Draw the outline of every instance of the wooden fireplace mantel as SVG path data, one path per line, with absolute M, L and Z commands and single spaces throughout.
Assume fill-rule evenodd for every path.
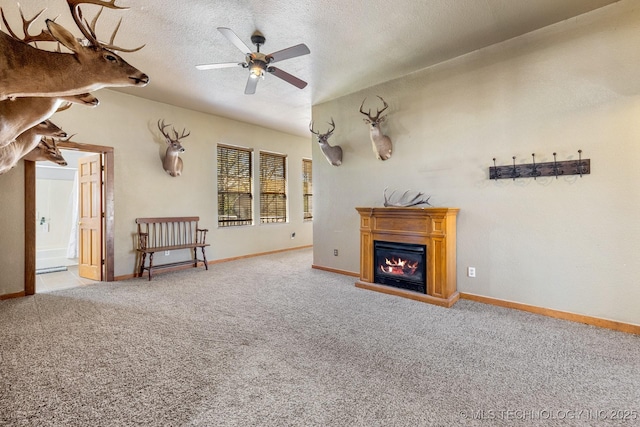
M 378 207 L 357 207 L 360 217 L 360 280 L 356 282 L 356 287 L 368 289 L 447 307 L 451 307 L 459 298 L 456 286 L 456 221 L 459 208 Z M 374 283 L 374 274 L 373 245 L 374 241 L 381 241 L 401 243 L 419 244 L 427 246 L 427 273 L 426 294 Z

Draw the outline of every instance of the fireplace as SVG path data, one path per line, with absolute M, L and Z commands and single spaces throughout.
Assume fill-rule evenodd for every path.
M 426 294 L 426 249 L 425 245 L 419 245 L 400 243 L 378 241 L 374 241 L 374 282 L 398 288 L 406 289 Z
M 356 283 L 357 287 L 399 296 L 447 307 L 451 307 L 460 297 L 456 289 L 456 220 L 459 209 L 451 208 L 383 207 L 384 208 L 359 207 L 360 220 L 360 278 Z

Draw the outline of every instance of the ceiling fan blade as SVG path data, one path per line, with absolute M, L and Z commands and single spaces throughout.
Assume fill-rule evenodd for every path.
M 244 93 L 248 95 L 251 94 L 255 94 L 255 93 L 259 78 L 250 75 L 247 82 Z
M 217 29 L 233 44 L 246 55 L 250 54 L 251 52 L 250 48 L 230 29 L 225 27 L 218 27 Z
M 270 60 L 270 64 L 271 63 L 304 55 L 311 53 L 309 49 L 305 44 L 299 44 L 294 46 L 272 53 L 266 56 L 267 60 Z
M 274 67 L 268 67 L 267 71 L 273 74 L 277 77 L 295 86 L 300 89 L 304 89 L 308 84 L 304 81 L 278 68 Z
M 240 66 L 240 67 L 244 67 L 245 63 L 230 62 L 228 63 L 222 63 L 206 64 L 196 65 L 195 67 L 199 70 L 206 70 L 213 69 L 228 68 Z

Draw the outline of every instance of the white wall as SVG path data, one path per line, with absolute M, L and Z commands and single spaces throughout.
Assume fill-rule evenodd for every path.
M 135 268 L 134 236 L 136 231 L 135 218 L 140 217 L 169 216 L 200 216 L 200 227 L 209 229 L 207 240 L 212 245 L 207 251 L 208 261 L 303 246 L 312 244 L 312 223 L 303 221 L 302 182 L 302 158 L 311 158 L 311 140 L 244 123 L 180 108 L 109 90 L 94 92 L 101 102 L 95 109 L 77 106 L 55 115 L 52 120 L 69 134 L 77 134 L 72 138 L 75 142 L 114 147 L 115 169 L 115 237 L 115 277 L 133 275 Z M 261 149 L 288 155 L 289 222 L 285 224 L 270 224 L 218 229 L 217 223 L 216 143 L 229 144 L 253 148 L 257 154 Z M 182 141 L 186 151 L 181 156 L 185 165 L 182 176 L 174 178 L 164 172 L 160 157 L 166 151 L 166 144 L 157 127 L 157 120 L 163 118 L 181 131 L 184 127 L 192 133 Z M 0 236 L 10 233 L 23 248 L 23 219 L 0 224 Z M 23 217 L 23 176 L 20 167 L 19 175 L 10 172 L 18 183 L 11 191 L 17 192 L 14 206 L 2 209 L 15 210 Z M 0 287 L 0 294 L 19 292 L 23 290 L 23 279 L 21 274 L 11 279 L 1 279 L 11 283 Z M 0 252 L 0 277 L 4 275 L 8 255 L 23 262 L 24 248 L 15 257 L 7 251 Z M 167 260 L 189 256 L 187 252 L 175 252 Z M 8 183 L 7 175 L 0 177 L 0 187 Z M 164 262 L 163 256 L 157 256 L 155 262 Z M 18 236 L 13 236 L 16 227 L 19 231 Z M 295 232 L 295 240 L 289 237 Z
M 343 165 L 333 168 L 323 158 L 317 144 L 313 147 L 315 204 L 314 239 L 314 265 L 358 273 L 359 267 L 359 218 L 355 206 L 381 206 L 384 187 L 419 190 L 430 194 L 433 206 L 458 207 L 457 267 L 458 291 L 620 321 L 640 324 L 639 248 L 640 224 L 635 217 L 640 207 L 640 92 L 640 12 L 633 1 L 623 1 L 610 6 L 390 82 L 313 107 L 313 118 L 316 124 L 335 118 L 336 129 L 330 143 L 341 145 L 344 151 Z M 496 156 L 498 165 L 510 164 L 514 155 L 519 163 L 530 163 L 533 152 L 537 162 L 552 161 L 556 151 L 558 160 L 577 159 L 579 148 L 592 163 L 590 176 L 489 181 L 488 170 Z M 381 95 L 389 104 L 387 120 L 382 129 L 394 140 L 394 156 L 385 163 L 374 158 L 366 127 L 358 110 L 364 97 L 375 111 L 375 95 Z M 477 278 L 466 278 L 466 266 L 476 266 Z M 333 257 L 333 248 L 339 249 L 340 256 Z
M 68 243 L 71 230 L 71 223 L 73 203 L 71 199 L 74 181 L 64 180 L 36 179 L 36 245 L 37 249 L 45 249 L 66 248 Z M 44 218 L 44 224 L 42 224 L 42 218 Z
M 0 251 L 0 295 L 13 294 L 24 291 L 25 248 L 24 243 L 24 207 L 25 203 L 24 192 L 24 173 L 23 162 L 20 162 L 15 168 L 0 176 L 0 194 L 2 198 L 0 204 Z

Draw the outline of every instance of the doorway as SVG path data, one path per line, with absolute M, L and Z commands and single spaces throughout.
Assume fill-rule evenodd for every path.
M 101 228 L 103 238 L 98 251 L 94 251 L 90 254 L 96 266 L 93 273 L 103 281 L 114 281 L 114 268 L 113 264 L 114 254 L 114 221 L 113 190 L 114 170 L 113 165 L 114 159 L 113 148 L 109 147 L 69 142 L 58 142 L 58 148 L 75 152 L 82 157 L 94 153 L 98 154 L 99 163 L 97 167 L 103 180 L 103 191 L 97 191 L 100 195 L 97 227 Z M 35 162 L 25 161 L 25 295 L 33 295 L 36 290 L 36 270 L 37 266 L 36 243 L 37 227 L 47 228 L 47 217 L 42 218 L 36 207 L 36 169 Z M 82 257 L 80 253 L 78 258 L 82 263 Z

